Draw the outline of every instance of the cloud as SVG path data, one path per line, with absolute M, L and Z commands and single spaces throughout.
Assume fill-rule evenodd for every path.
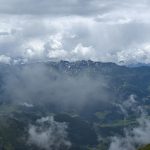
M 83 16 L 94 14 L 98 12 L 102 12 L 106 10 L 105 9 L 106 6 L 99 4 L 99 1 L 97 0 L 89 1 L 91 0 L 82 0 L 84 1 L 78 0 L 71 0 L 73 1 L 65 0 L 58 1 L 52 0 L 46 0 L 42 1 L 38 0 L 39 1 L 33 0 L 25 0 L 27 1 L 20 0 L 22 1 L 16 0 L 5 0 L 7 1 L 1 0 L 0 11 L 1 9 L 0 13 L 8 14 L 12 14 L 27 15 L 27 14 L 32 15 L 72 15 L 85 15 Z M 100 3 L 103 3 L 103 0 L 101 0 Z M 36 8 L 35 6 L 36 3 Z M 83 8 L 84 6 L 84 10 Z
M 147 113 L 143 110 L 142 106 L 140 106 L 139 102 L 135 99 L 137 99 L 137 96 L 133 94 L 131 94 L 127 100 L 125 100 L 121 103 L 114 103 L 114 105 L 118 107 L 120 109 L 121 113 L 124 113 L 122 114 L 126 117 L 130 116 L 130 113 L 136 114 L 138 116 L 142 115 L 140 114 L 145 114 Z
M 11 58 L 7 56 L 3 55 L 0 55 L 0 63 L 9 64 L 11 63 Z
M 139 49 L 130 49 L 125 51 L 123 50 L 117 53 L 118 61 L 122 61 L 127 64 L 131 64 L 144 63 L 149 64 L 150 62 L 150 56 L 149 58 L 150 54 L 150 45 L 148 44 L 144 44 L 143 47 L 140 48 L 139 46 Z
M 87 47 L 82 45 L 80 42 L 79 45 L 78 43 L 74 49 L 70 51 L 66 51 L 63 49 L 54 49 L 56 48 L 49 50 L 47 57 L 48 58 L 51 60 L 67 60 L 71 61 L 84 60 L 88 60 L 92 59 L 93 60 L 97 60 L 96 56 L 96 52 L 95 52 L 94 48 L 93 48 L 90 46 Z
M 147 119 L 149 118 L 143 117 L 139 118 L 138 121 L 139 125 L 136 127 L 129 130 L 125 130 L 125 137 L 113 137 L 112 140 L 112 144 L 111 142 L 109 150 L 136 150 L 138 146 L 139 147 L 147 144 L 149 144 L 150 140 L 149 142 L 150 136 L 150 120 Z
M 38 120 L 37 121 L 37 125 L 30 125 L 28 133 L 29 135 L 28 139 L 28 143 L 31 144 L 35 145 L 45 150 L 52 150 L 59 149 L 63 147 L 64 149 L 68 149 L 71 145 L 71 144 L 67 137 L 67 125 L 66 123 L 62 123 L 56 122 L 52 116 L 50 117 L 44 117 Z
M 29 108 L 35 107 L 33 105 L 26 102 L 22 103 L 21 104 L 21 105 Z
M 87 46 L 89 47 L 83 46 L 80 42 L 74 49 L 71 53 L 72 57 L 71 55 L 70 59 L 77 60 L 81 59 L 88 60 L 93 59 L 91 60 L 96 60 L 97 58 L 96 59 L 96 54 L 95 49 L 91 46 Z
M 144 63 L 149 63 L 148 59 L 149 50 L 144 45 L 150 45 L 150 28 L 149 24 L 150 16 L 149 7 L 150 3 L 146 0 L 142 1 L 138 0 L 127 0 L 123 1 L 115 0 L 106 1 L 102 0 L 92 0 L 94 1 L 86 0 L 75 0 L 71 1 L 67 0 L 62 0 L 59 2 L 52 0 L 39 1 L 31 0 L 21 1 L 23 0 L 0 0 L 0 55 L 5 55 L 12 58 L 19 57 L 29 60 L 35 60 L 39 59 L 41 60 L 54 59 L 58 60 L 63 59 L 69 60 L 80 59 L 89 59 L 101 61 L 109 61 L 118 63 L 123 60 L 126 64 L 139 62 Z
M 136 113 L 137 117 L 136 122 L 137 120 L 137 124 L 134 126 L 132 126 L 124 128 L 124 134 L 121 136 L 114 136 L 111 138 L 111 142 L 110 145 L 109 150 L 136 150 L 140 147 L 144 145 L 149 144 L 150 134 L 150 121 L 145 110 L 142 106 L 138 104 L 138 101 L 136 101 L 136 96 L 134 95 L 130 95 L 129 99 L 128 99 L 121 104 L 118 104 L 118 106 L 122 112 L 125 116 L 126 117 L 128 117 L 130 112 L 131 113 L 133 114 Z
M 77 108 L 78 109 L 83 108 L 87 102 L 88 102 L 92 99 L 94 101 L 100 101 L 107 102 L 109 99 L 110 94 L 109 93 L 106 89 L 108 85 L 103 76 L 99 75 L 100 76 L 96 80 L 85 73 L 87 72 L 81 73 L 75 77 L 68 74 L 67 73 L 67 68 L 62 71 L 61 73 L 49 65 L 48 67 L 46 64 L 42 64 L 24 65 L 22 67 L 16 66 L 13 67 L 13 71 L 11 70 L 10 69 L 11 73 L 6 74 L 4 78 L 4 83 L 2 88 L 10 101 L 14 102 L 15 103 L 24 103 L 24 102 L 35 105 L 49 103 L 55 103 L 55 104 L 60 106 L 64 109 L 72 106 Z M 69 64 L 68 67 L 70 67 Z

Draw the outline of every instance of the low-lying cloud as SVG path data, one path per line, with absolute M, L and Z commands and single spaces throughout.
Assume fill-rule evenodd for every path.
M 145 117 L 142 117 L 138 119 L 138 126 L 134 128 L 127 130 L 125 130 L 125 136 L 123 137 L 114 137 L 112 138 L 112 142 L 110 146 L 109 150 L 137 150 L 138 147 L 145 145 L 150 143 L 150 121 L 149 119 Z
M 142 106 L 138 105 L 140 106 L 136 105 L 139 103 L 136 101 L 136 97 L 135 95 L 131 95 L 128 99 L 118 106 L 125 117 L 127 117 L 131 114 L 128 113 L 136 113 L 136 114 L 138 118 L 136 119 L 137 123 L 137 125 L 132 127 L 124 128 L 124 136 L 116 136 L 112 137 L 110 145 L 109 150 L 136 150 L 140 147 L 142 147 L 142 146 L 150 143 L 150 121 L 147 115 L 147 113 Z
M 45 150 L 57 150 L 61 148 L 61 149 L 63 148 L 67 150 L 71 146 L 71 142 L 68 140 L 67 133 L 67 127 L 68 127 L 66 123 L 62 123 L 56 122 L 52 116 L 50 117 L 44 117 L 36 121 L 37 125 L 30 125 L 28 132 L 28 144 L 32 144 Z
M 11 68 L 14 70 L 10 70 L 11 72 L 6 75 L 5 74 L 4 82 L 2 87 L 7 98 L 9 98 L 12 102 L 20 104 L 21 103 L 37 104 L 52 103 L 58 104 L 59 106 L 64 107 L 72 106 L 77 107 L 83 107 L 86 102 L 90 102 L 91 99 L 93 102 L 102 101 L 100 102 L 105 102 L 109 101 L 110 93 L 107 89 L 108 88 L 108 84 L 104 77 L 100 75 L 99 76 L 98 78 L 93 78 L 85 72 L 75 76 L 73 75 L 69 75 L 69 73 L 66 73 L 66 69 L 60 72 L 56 69 L 50 66 L 45 64 L 40 63 L 38 64 L 31 64 L 27 65 L 17 66 L 17 65 Z

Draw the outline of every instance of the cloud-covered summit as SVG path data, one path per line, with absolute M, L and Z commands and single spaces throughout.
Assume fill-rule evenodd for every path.
M 19 0 L 0 0 L 0 62 L 9 63 L 17 57 L 23 58 L 27 61 L 40 59 L 45 60 L 49 59 L 52 60 L 58 60 L 63 59 L 72 61 L 82 59 L 88 59 L 101 61 L 124 62 L 128 64 L 137 63 L 150 63 L 149 55 L 150 53 L 150 13 L 149 9 L 150 4 L 148 0 L 127 0 L 123 1 L 117 0 L 111 0 L 107 1 L 103 0 L 62 0 L 58 1 L 50 0 L 25 0 L 27 1 Z

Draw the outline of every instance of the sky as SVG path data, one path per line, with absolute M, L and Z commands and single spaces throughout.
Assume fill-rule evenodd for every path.
M 58 0 L 60 1 L 52 0 L 0 0 L 0 62 L 8 64 L 12 62 L 17 63 L 21 58 L 24 62 L 40 60 L 50 60 L 54 61 L 63 60 L 73 61 L 80 60 L 89 60 L 107 62 L 123 63 L 127 64 L 146 63 L 146 64 L 150 63 L 150 1 L 148 0 L 105 0 Z

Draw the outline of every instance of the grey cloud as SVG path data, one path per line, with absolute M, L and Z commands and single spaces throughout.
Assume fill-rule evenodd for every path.
M 139 124 L 137 127 L 127 130 L 125 130 L 125 137 L 113 137 L 112 142 L 110 146 L 109 150 L 135 150 L 139 147 L 144 145 L 149 144 L 150 134 L 150 120 L 146 119 L 148 118 L 142 117 L 139 120 L 138 118 Z
M 27 1 L 19 0 L 1 0 L 0 3 L 0 12 L 3 14 L 13 14 L 22 15 L 20 14 L 29 15 L 50 15 L 55 16 L 74 15 L 78 15 L 89 16 L 97 14 L 104 14 L 110 12 L 114 10 L 123 8 L 127 9 L 131 9 L 133 8 L 142 6 L 147 4 L 145 0 L 144 2 L 132 0 L 131 1 L 127 0 L 123 1 L 113 0 L 108 1 L 102 0 L 91 0 L 93 1 L 87 0 L 70 0 L 72 1 L 66 0 L 62 0 L 58 1 L 52 0 L 46 0 L 42 1 L 38 0 L 25 0 Z
M 143 1 L 127 0 L 123 1 L 115 0 L 106 1 L 102 0 L 85 1 L 75 0 L 71 1 L 67 0 L 56 1 L 52 0 L 39 1 L 31 0 L 23 1 L 15 0 L 7 1 L 0 0 L 0 25 L 1 29 L 0 33 L 0 54 L 15 58 L 16 57 L 24 57 L 25 59 L 34 60 L 41 59 L 45 60 L 54 58 L 57 60 L 63 59 L 68 60 L 89 59 L 101 61 L 110 61 L 118 63 L 118 62 L 123 61 L 128 64 L 129 63 L 139 62 L 144 63 L 149 63 L 149 55 L 150 35 L 149 33 L 150 29 L 149 25 L 150 15 L 148 8 L 149 4 L 147 0 Z M 84 48 L 91 48 L 88 52 L 83 54 L 83 49 L 75 54 L 73 52 L 80 44 Z
M 28 133 L 29 135 L 28 140 L 28 144 L 32 144 L 37 146 L 45 150 L 50 150 L 62 148 L 62 147 L 67 150 L 71 145 L 71 143 L 68 139 L 67 134 L 67 127 L 68 127 L 66 123 L 62 123 L 56 122 L 52 116 L 50 117 L 44 117 L 38 120 L 37 121 L 37 125 L 30 125 Z
M 149 45 L 149 24 L 141 23 L 136 23 L 132 22 L 127 24 L 117 24 L 110 25 L 92 21 L 94 20 L 77 17 L 75 20 L 71 20 L 71 18 L 63 18 L 48 20 L 50 19 L 42 19 L 39 21 L 38 19 L 32 20 L 28 18 L 20 20 L 20 24 L 17 28 L 16 25 L 11 27 L 16 32 L 11 32 L 11 35 L 9 35 L 0 39 L 0 55 L 6 55 L 10 57 L 29 57 L 43 59 L 49 57 L 49 53 L 52 52 L 58 55 L 55 55 L 57 59 L 74 60 L 72 52 L 80 43 L 85 47 L 92 47 L 95 51 L 91 50 L 90 58 L 88 53 L 83 56 L 80 50 L 76 55 L 76 59 L 89 59 L 103 61 L 111 61 L 115 62 L 122 61 L 132 62 L 137 61 L 135 57 L 128 58 L 136 55 L 137 49 L 141 49 L 142 53 L 146 53 L 137 57 L 138 58 L 142 57 L 139 61 L 144 62 L 149 59 L 144 59 L 143 55 L 148 56 L 145 51 L 145 45 Z M 61 45 L 58 50 L 56 46 L 56 43 Z M 13 20 L 17 23 L 17 18 Z M 28 52 L 32 50 L 32 54 Z M 55 50 L 53 48 L 55 44 Z
M 119 137 L 120 136 L 115 136 L 110 139 L 112 140 L 110 144 L 109 150 L 135 150 L 144 145 L 149 144 L 150 134 L 150 121 L 148 118 L 147 113 L 143 107 L 139 105 L 140 106 L 136 105 L 139 103 L 136 100 L 136 96 L 134 95 L 130 95 L 129 99 L 125 101 L 121 104 L 118 105 L 125 116 L 125 117 L 128 116 L 128 113 L 127 113 L 129 109 L 138 114 L 138 118 L 136 119 L 137 125 L 132 127 L 128 127 L 124 128 L 124 135 Z
M 0 32 L 0 36 L 5 36 L 9 35 L 9 32 Z
M 136 96 L 134 95 L 130 95 L 129 98 L 122 103 L 121 104 L 117 103 L 113 104 L 116 106 L 119 108 L 120 108 L 121 112 L 123 113 L 125 117 L 128 117 L 129 116 L 128 112 L 130 111 L 135 112 L 138 114 L 141 114 L 141 107 L 137 105 L 138 103 L 136 100 Z
M 106 14 L 117 10 L 121 11 L 122 10 L 130 10 L 134 9 L 134 10 L 138 9 L 140 10 L 147 6 L 149 1 L 145 0 L 141 2 L 140 0 L 127 0 L 123 1 L 113 0 L 108 1 L 102 0 L 91 0 L 93 1 L 87 0 L 71 0 L 73 1 L 65 0 L 56 1 L 54 0 L 46 0 L 42 1 L 38 0 L 25 0 L 27 1 L 19 0 L 1 0 L 0 3 L 0 9 L 2 14 L 15 14 L 22 15 L 20 14 L 35 15 L 46 14 L 54 16 L 61 15 L 59 16 L 72 15 L 81 15 L 86 16 L 100 14 Z

